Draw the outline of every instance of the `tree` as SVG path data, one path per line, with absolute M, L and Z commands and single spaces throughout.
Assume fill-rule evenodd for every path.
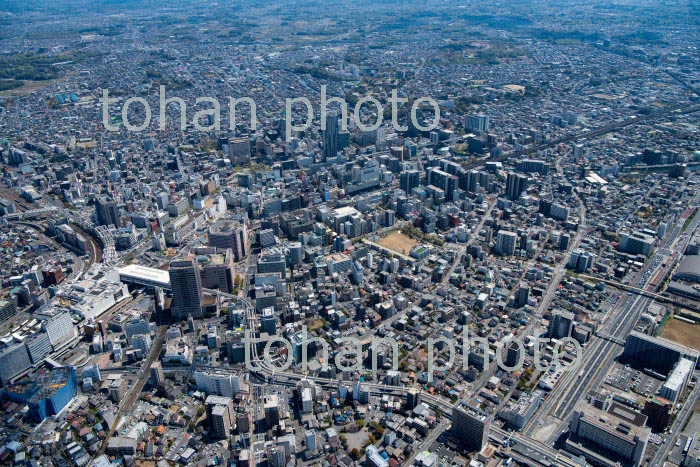
M 350 452 L 350 456 L 355 460 L 359 460 L 359 459 L 361 456 L 360 452 L 357 448 L 353 448 Z

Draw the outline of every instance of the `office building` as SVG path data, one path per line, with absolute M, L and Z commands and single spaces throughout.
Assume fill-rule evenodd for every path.
M 420 185 L 420 171 L 414 170 L 409 170 L 400 173 L 400 187 L 407 195 L 411 194 L 412 190 Z
M 17 313 L 17 309 L 13 300 L 4 300 L 0 299 L 0 323 L 5 322 Z
M 95 200 L 96 217 L 98 225 L 107 226 L 113 225 L 118 228 L 122 226 L 120 218 L 119 209 L 116 202 L 112 199 L 107 197 L 97 197 Z
M 644 426 L 648 417 L 614 401 L 607 410 L 601 410 L 583 401 L 575 409 L 570 422 L 570 432 L 571 436 L 567 441 L 566 446 L 567 450 L 585 457 L 590 462 L 595 464 L 600 462 L 598 457 L 611 458 L 619 458 L 630 462 L 634 465 L 640 465 L 643 459 L 651 429 Z
M 337 112 L 327 112 L 325 120 L 325 130 L 323 130 L 323 144 L 322 149 L 323 161 L 330 159 L 335 159 L 339 150 L 339 146 L 338 142 L 339 138 L 339 125 Z
M 232 399 L 228 397 L 209 395 L 205 400 L 206 411 L 210 426 L 211 431 L 216 438 L 227 439 L 231 436 L 231 430 L 234 425 L 234 412 Z
M 552 312 L 548 327 L 547 336 L 548 338 L 559 339 L 571 336 L 574 324 L 574 320 L 575 316 L 572 312 L 563 310 L 556 310 Z
M 173 300 L 171 308 L 172 314 L 175 319 L 183 319 L 189 316 L 196 318 L 201 318 L 203 301 L 201 279 L 198 265 L 194 257 L 187 260 L 183 260 L 171 262 L 169 269 L 169 274 Z
M 245 221 L 238 221 L 229 219 L 225 219 L 217 222 L 210 227 L 208 235 L 208 245 L 222 250 L 231 249 L 233 252 L 235 262 L 240 261 L 247 256 L 249 252 L 248 237 L 248 230 Z
M 461 400 L 453 407 L 451 420 L 452 424 L 451 429 L 454 435 L 469 449 L 479 451 L 487 444 L 490 426 L 492 420 L 492 416 L 463 400 Z
M 506 193 L 509 199 L 514 200 L 518 200 L 523 192 L 527 191 L 528 182 L 528 178 L 527 176 L 515 173 L 508 173 L 507 177 L 506 186 Z
M 233 398 L 240 390 L 240 380 L 238 375 L 224 370 L 203 370 L 194 372 L 194 376 L 197 387 L 209 394 L 220 396 Z
M 496 249 L 498 254 L 505 256 L 511 256 L 515 254 L 517 243 L 518 238 L 516 233 L 509 231 L 503 230 L 499 230 L 497 237 L 497 244 Z
M 650 235 L 638 232 L 622 232 L 620 235 L 620 241 L 618 247 L 620 251 L 632 254 L 638 254 L 648 256 L 655 244 L 656 238 Z
M 279 397 L 275 394 L 265 396 L 264 401 L 263 407 L 265 416 L 266 425 L 268 429 L 273 427 L 279 424 L 280 416 L 280 408 Z
M 151 364 L 150 369 L 150 381 L 152 385 L 157 386 L 161 385 L 165 382 L 165 378 L 162 366 L 160 362 L 156 361 Z
M 407 407 L 410 411 L 411 410 L 417 406 L 420 402 L 420 393 L 417 389 L 413 388 L 412 388 L 408 390 L 407 395 Z
M 642 413 L 648 417 L 647 424 L 654 432 L 663 432 L 669 425 L 671 421 L 671 413 L 674 405 L 669 401 L 663 398 L 657 396 L 653 396 L 647 400 Z

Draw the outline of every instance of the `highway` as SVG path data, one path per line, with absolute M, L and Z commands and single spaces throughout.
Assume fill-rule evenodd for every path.
M 623 340 L 634 327 L 639 317 L 653 300 L 649 297 L 640 295 L 626 295 L 609 314 L 605 324 L 598 330 L 598 334 L 610 336 L 614 339 L 604 339 L 594 336 L 585 349 L 583 359 L 573 371 L 566 372 L 550 394 L 546 401 L 523 431 L 531 436 L 537 436 L 537 432 L 548 422 L 555 424 L 555 429 L 548 433 L 547 439 L 550 443 L 557 437 L 579 400 L 590 390 L 598 387 L 607 373 L 619 347 L 615 340 Z M 668 258 L 671 251 L 679 240 L 677 233 L 685 220 L 680 218 L 662 241 L 660 246 L 632 280 L 631 285 L 641 290 L 646 290 L 647 284 L 663 266 L 664 260 Z M 693 204 L 697 204 L 700 194 L 695 197 Z M 553 419 L 546 419 L 551 415 Z

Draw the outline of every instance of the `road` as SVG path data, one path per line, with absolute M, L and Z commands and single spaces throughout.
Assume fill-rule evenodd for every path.
M 561 432 L 561 428 L 568 420 L 570 414 L 580 399 L 590 390 L 598 387 L 607 373 L 619 347 L 613 340 L 593 337 L 585 349 L 583 358 L 572 371 L 566 372 L 552 391 L 543 405 L 522 432 L 535 437 L 546 422 L 554 423 L 555 429 L 547 433 L 541 433 L 551 442 Z M 627 336 L 635 325 L 640 316 L 646 309 L 653 299 L 640 295 L 626 295 L 608 315 L 608 319 L 597 334 L 607 335 L 619 341 Z M 648 282 L 655 277 L 655 272 L 660 269 L 679 239 L 676 234 L 679 226 L 685 221 L 681 218 L 676 220 L 676 224 L 668 233 L 654 253 L 631 281 L 632 286 L 645 289 Z M 698 194 L 692 203 L 696 203 L 700 198 Z M 550 415 L 554 417 L 547 420 Z
M 141 368 L 137 382 L 128 390 L 122 403 L 120 403 L 113 426 L 109 431 L 96 456 L 97 458 L 105 452 L 109 439 L 113 436 L 123 417 L 130 414 L 134 404 L 138 399 L 143 388 L 150 375 L 150 367 L 154 360 L 160 356 L 168 326 L 162 325 L 158 327 L 155 340 L 148 355 Z

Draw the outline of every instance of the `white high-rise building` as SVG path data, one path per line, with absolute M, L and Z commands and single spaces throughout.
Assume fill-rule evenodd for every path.
M 223 371 L 207 370 L 209 371 L 195 371 L 194 374 L 196 384 L 198 388 L 210 394 L 233 398 L 240 390 L 240 380 L 238 375 L 229 372 Z

